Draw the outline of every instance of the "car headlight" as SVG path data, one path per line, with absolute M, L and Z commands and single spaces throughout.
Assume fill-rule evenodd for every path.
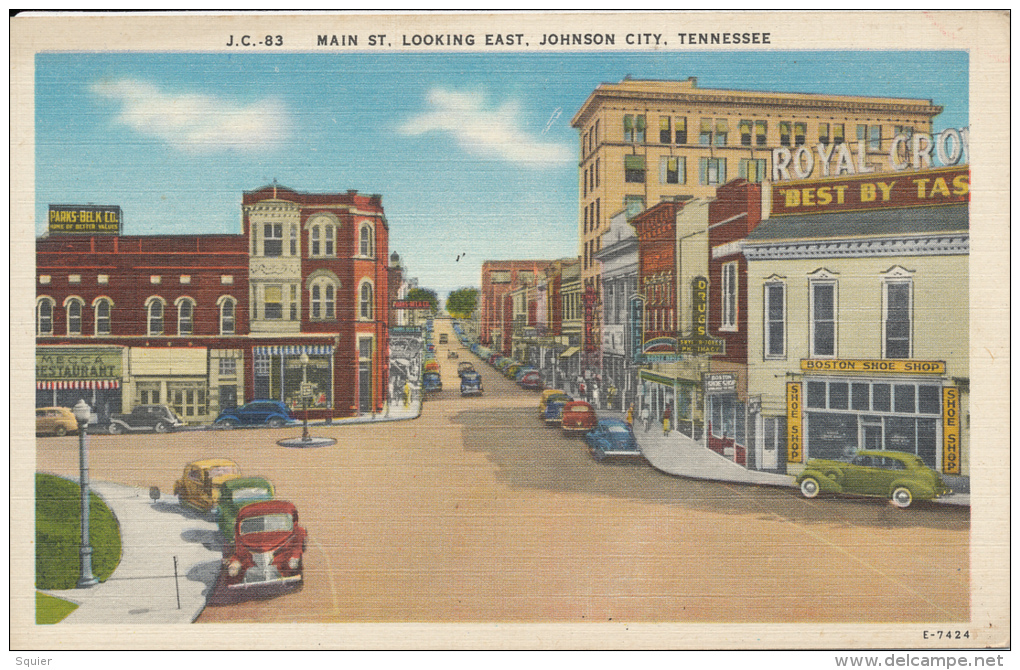
M 240 573 L 241 567 L 241 563 L 236 559 L 232 559 L 228 564 L 228 575 L 231 577 L 237 577 Z
M 289 559 L 288 564 L 289 569 L 293 570 L 297 570 L 300 565 L 300 558 L 296 556 Z

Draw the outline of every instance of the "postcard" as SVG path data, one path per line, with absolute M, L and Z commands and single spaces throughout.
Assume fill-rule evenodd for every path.
M 476 12 L 20 14 L 11 18 L 11 644 L 21 664 L 67 650 L 555 649 L 848 650 L 881 665 L 917 665 L 903 651 L 971 650 L 980 656 L 1009 647 L 1009 15 L 1003 12 Z

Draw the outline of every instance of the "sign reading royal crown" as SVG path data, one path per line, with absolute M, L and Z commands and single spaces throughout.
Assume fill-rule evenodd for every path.
M 49 205 L 48 230 L 50 234 L 94 234 L 116 235 L 120 234 L 122 229 L 122 212 L 120 206 L 90 205 Z
M 908 173 L 888 172 L 854 176 L 834 177 L 775 184 L 772 189 L 771 216 L 836 212 L 883 208 L 917 207 L 969 202 L 969 167 L 963 166 Z

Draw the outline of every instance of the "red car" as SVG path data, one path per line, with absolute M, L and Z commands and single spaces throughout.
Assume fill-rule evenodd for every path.
M 562 412 L 562 427 L 565 432 L 570 433 L 584 433 L 589 431 L 595 427 L 597 423 L 597 419 L 595 411 L 589 403 L 582 401 L 573 401 L 564 405 Z
M 227 551 L 229 555 L 224 559 L 225 583 L 228 588 L 241 588 L 290 582 L 301 582 L 303 575 L 303 554 L 307 541 L 306 531 L 298 523 L 298 513 L 293 503 L 280 500 L 272 500 L 249 504 L 241 508 L 236 516 L 234 543 Z
M 541 390 L 544 388 L 544 384 L 541 373 L 532 371 L 533 372 L 526 372 L 517 382 L 522 388 L 536 390 Z

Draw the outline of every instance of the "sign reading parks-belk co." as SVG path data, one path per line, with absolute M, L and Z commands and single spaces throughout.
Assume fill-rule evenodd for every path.
M 120 206 L 88 205 L 54 205 L 49 205 L 48 230 L 50 234 L 105 234 L 116 235 L 121 233 L 122 219 L 122 214 Z

